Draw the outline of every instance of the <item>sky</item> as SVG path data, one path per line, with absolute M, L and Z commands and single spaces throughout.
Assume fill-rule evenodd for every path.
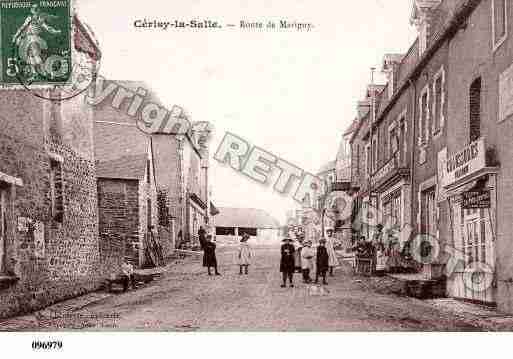
M 335 158 L 344 131 L 355 117 L 356 102 L 361 99 L 370 80 L 370 67 L 380 69 L 384 53 L 406 53 L 415 38 L 415 31 L 409 22 L 412 0 L 319 1 L 315 0 L 155 0 L 137 1 L 115 0 L 77 0 L 77 8 L 81 17 L 95 32 L 102 50 L 101 74 L 109 79 L 145 81 L 170 108 L 175 104 L 184 108 L 194 121 L 210 121 L 216 130 L 211 141 L 212 158 L 227 131 L 309 172 L 315 173 L 325 163 Z M 219 207 L 244 207 L 265 209 L 283 223 L 286 211 L 298 207 L 291 197 L 273 192 L 272 186 L 264 186 L 211 158 L 210 183 L 215 205 Z M 314 24 L 312 31 L 293 31 L 243 30 L 238 27 L 212 30 L 140 29 L 134 27 L 135 20 L 178 21 L 209 19 L 224 24 L 239 24 L 241 20 L 248 22 L 261 22 L 285 20 Z

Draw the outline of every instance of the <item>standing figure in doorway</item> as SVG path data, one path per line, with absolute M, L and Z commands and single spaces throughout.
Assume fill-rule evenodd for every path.
M 290 238 L 286 238 L 282 241 L 285 243 L 281 246 L 281 252 L 280 271 L 282 274 L 283 284 L 280 286 L 285 289 L 286 285 L 286 280 L 289 279 L 290 287 L 294 287 L 293 281 L 293 277 L 295 268 L 294 261 L 294 257 L 295 249 Z
M 222 275 L 218 272 L 216 255 L 215 251 L 216 249 L 216 245 L 212 240 L 212 235 L 207 235 L 206 238 L 206 242 L 204 247 L 203 266 L 208 268 L 208 275 L 210 276 L 212 275 L 211 270 L 211 268 L 214 268 L 216 277 Z

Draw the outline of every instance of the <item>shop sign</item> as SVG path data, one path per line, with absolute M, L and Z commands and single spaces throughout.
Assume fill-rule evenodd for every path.
M 491 194 L 490 190 L 471 190 L 462 194 L 463 204 L 463 209 L 484 209 L 491 208 Z
M 397 163 L 396 158 L 393 158 L 389 161 L 382 167 L 372 176 L 371 183 L 373 187 L 374 187 L 388 175 L 397 169 Z
M 465 147 L 465 148 L 454 155 L 445 159 L 439 157 L 439 169 L 441 172 L 439 176 L 444 186 L 450 185 L 462 178 L 464 178 L 478 171 L 486 166 L 485 147 L 484 139 L 482 138 Z

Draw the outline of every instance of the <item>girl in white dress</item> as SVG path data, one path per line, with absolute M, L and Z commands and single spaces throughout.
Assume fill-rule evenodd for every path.
M 249 235 L 245 234 L 244 234 L 241 240 L 238 251 L 238 262 L 240 269 L 240 275 L 243 275 L 243 270 L 244 268 L 244 274 L 248 276 L 248 268 L 250 264 L 250 261 L 252 256 L 251 249 L 248 243 L 247 243 L 250 237 Z
M 333 272 L 335 267 L 339 266 L 339 262 L 334 249 L 333 237 L 331 236 L 329 231 L 328 230 L 328 235 L 326 239 L 326 243 L 325 245 L 328 253 L 329 259 L 329 273 L 332 278 L 334 276 Z

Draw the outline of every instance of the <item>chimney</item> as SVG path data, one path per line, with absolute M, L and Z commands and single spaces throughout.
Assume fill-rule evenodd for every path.
M 434 11 L 440 4 L 442 0 L 414 0 L 412 14 L 410 19 L 410 23 L 416 27 L 418 33 L 419 45 L 419 56 L 421 56 L 426 50 L 428 46 L 428 42 L 431 35 L 431 25 L 433 21 L 434 17 Z
M 382 71 L 386 76 L 388 84 L 388 99 L 392 98 L 395 91 L 396 81 L 395 81 L 399 67 L 405 55 L 399 54 L 386 54 L 384 57 L 382 67 Z

